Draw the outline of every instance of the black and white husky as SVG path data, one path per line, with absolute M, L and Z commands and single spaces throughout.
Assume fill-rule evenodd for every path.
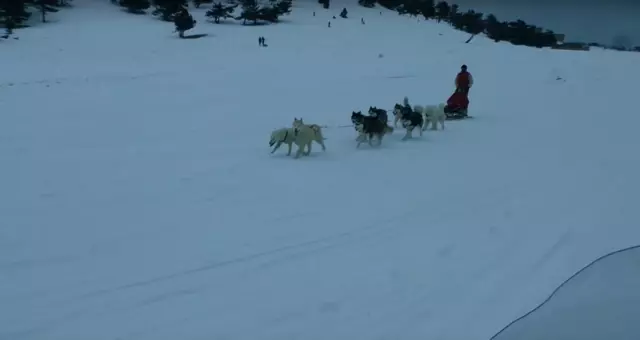
M 406 129 L 406 133 L 402 140 L 406 140 L 407 139 L 412 138 L 412 131 L 418 127 L 420 136 L 422 136 L 423 129 L 424 125 L 424 118 L 422 114 L 423 113 L 415 112 L 412 110 L 405 110 L 402 114 L 400 118 L 402 125 Z
M 356 112 L 352 112 L 351 120 L 359 134 L 356 140 L 358 141 L 357 146 L 358 148 L 362 142 L 368 140 L 369 145 L 373 146 L 372 142 L 375 136 L 378 142 L 377 145 L 380 145 L 385 134 L 393 132 L 393 128 L 390 127 L 384 122 L 376 116 L 365 116 L 360 111 Z
M 374 106 L 375 107 L 369 107 L 368 114 L 377 118 L 382 121 L 385 125 L 388 123 L 388 118 L 387 111 L 383 109 L 380 109 Z

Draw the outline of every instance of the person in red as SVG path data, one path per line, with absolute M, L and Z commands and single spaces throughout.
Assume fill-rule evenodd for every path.
M 456 91 L 458 92 L 462 92 L 468 95 L 470 87 L 473 85 L 473 78 L 471 74 L 467 71 L 467 67 L 466 65 L 462 65 L 461 67 L 461 71 L 457 74 L 455 81 Z
M 455 85 L 456 89 L 453 95 L 448 99 L 447 103 L 446 112 L 454 114 L 459 114 L 463 116 L 467 116 L 468 105 L 469 103 L 468 96 L 469 90 L 473 85 L 473 78 L 471 74 L 467 71 L 467 66 L 462 64 L 461 70 L 457 75 L 455 79 Z

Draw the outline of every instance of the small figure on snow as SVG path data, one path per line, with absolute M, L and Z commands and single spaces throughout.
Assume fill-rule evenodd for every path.
M 340 18 L 341 17 L 346 19 L 348 14 L 346 7 L 345 9 L 344 7 L 340 14 Z
M 364 18 L 361 18 L 361 24 L 365 25 L 363 24 L 365 24 Z
M 328 22 L 328 26 L 330 29 L 331 25 L 331 23 L 329 20 Z

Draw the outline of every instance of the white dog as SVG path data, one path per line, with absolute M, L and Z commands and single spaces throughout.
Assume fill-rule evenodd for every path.
M 298 158 L 301 154 L 310 155 L 312 142 L 314 141 L 321 145 L 323 151 L 326 151 L 326 148 L 324 144 L 325 139 L 322 134 L 322 130 L 320 126 L 316 124 L 312 124 L 308 125 L 304 123 L 302 118 L 300 119 L 295 118 L 292 124 L 294 131 L 295 138 L 294 143 L 298 146 L 298 150 L 296 154 L 295 158 Z M 307 146 L 308 150 L 306 153 L 304 150 L 304 146 Z
M 271 137 L 269 144 L 270 147 L 275 146 L 271 153 L 273 154 L 283 143 L 288 145 L 288 151 L 287 156 L 290 156 L 292 148 L 292 144 L 294 143 L 295 137 L 295 128 L 280 128 L 272 132 Z
M 429 105 L 425 107 L 423 111 L 425 123 L 422 130 L 426 130 L 431 123 L 431 130 L 437 130 L 439 123 L 443 131 L 445 129 L 445 125 L 446 115 L 444 111 L 445 104 L 443 102 L 437 106 L 433 105 Z

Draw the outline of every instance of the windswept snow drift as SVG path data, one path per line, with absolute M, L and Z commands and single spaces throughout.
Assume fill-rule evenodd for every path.
M 20 40 L 2 43 L 0 98 L 0 339 L 94 340 L 111 339 L 485 339 L 544 300 L 561 282 L 602 254 L 638 243 L 640 238 L 638 202 L 640 161 L 637 150 L 639 117 L 618 99 L 635 97 L 638 55 L 605 51 L 584 53 L 542 50 L 493 43 L 480 37 L 464 45 L 467 35 L 432 22 L 425 22 L 374 9 L 349 7 L 350 19 L 326 22 L 344 6 L 336 4 L 327 12 L 314 2 L 298 4 L 283 24 L 249 28 L 233 23 L 213 25 L 204 21 L 205 8 L 193 12 L 198 24 L 193 33 L 210 33 L 208 38 L 186 41 L 171 36 L 172 26 L 149 17 L 129 15 L 110 5 L 78 0 L 74 8 L 57 13 L 58 22 L 19 31 Z M 424 137 L 401 143 L 402 130 L 386 139 L 381 148 L 355 147 L 353 128 L 337 128 L 349 123 L 350 112 L 374 106 L 390 108 L 407 95 L 413 104 L 438 103 L 452 94 L 453 78 L 462 63 L 467 63 L 477 82 L 471 93 L 472 120 L 448 123 L 446 131 L 427 132 Z M 326 126 L 327 152 L 315 145 L 312 156 L 294 161 L 281 150 L 270 156 L 267 143 L 272 129 L 290 125 L 294 116 Z M 257 37 L 266 36 L 268 48 L 258 48 Z
M 492 339 L 501 340 L 573 339 L 594 340 L 613 338 L 617 339 L 632 340 L 640 338 L 640 326 L 637 322 L 637 317 L 640 313 L 640 245 L 611 253 L 595 261 L 587 267 L 577 273 L 559 287 L 542 305 L 508 326 Z

